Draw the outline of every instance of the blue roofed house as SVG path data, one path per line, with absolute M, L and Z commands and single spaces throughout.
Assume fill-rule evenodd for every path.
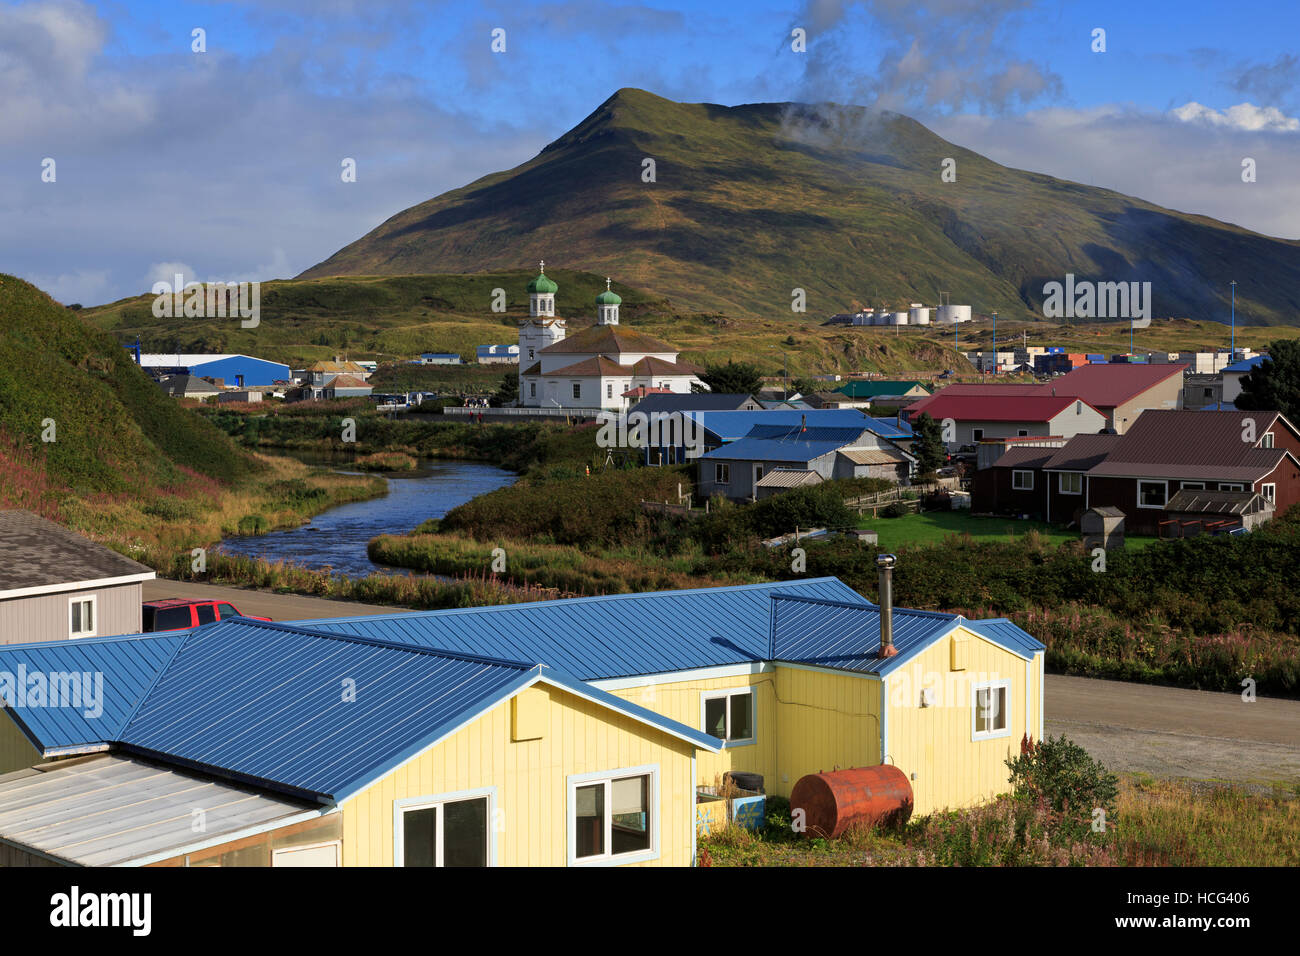
M 893 763 L 910 776 L 916 812 L 971 805 L 1006 789 L 1005 759 L 1025 736 L 1042 737 L 1042 645 L 1009 622 L 895 608 L 887 614 L 832 577 L 787 582 L 285 623 L 236 618 L 184 632 L 0 647 L 0 761 L 0 861 L 8 865 L 689 865 L 694 861 L 703 792 L 732 770 L 761 774 L 767 793 L 787 795 L 800 776 L 827 768 Z
M 519 364 L 519 344 L 492 344 L 476 346 L 476 359 L 479 364 Z
M 1234 403 L 1241 392 L 1241 379 L 1247 374 L 1265 362 L 1270 360 L 1268 355 L 1257 355 L 1250 358 L 1235 362 L 1224 367 L 1222 373 L 1222 394 L 1221 403 Z
M 876 477 L 907 483 L 916 466 L 916 458 L 894 441 L 860 424 L 839 427 L 795 425 L 756 425 L 744 437 L 711 450 L 699 458 L 698 488 L 702 496 L 721 495 L 733 500 L 754 500 L 764 496 L 764 489 L 777 490 L 817 482 L 812 475 L 824 480 L 861 477 Z
M 138 355 L 138 364 L 156 379 L 165 376 L 186 375 L 222 383 L 226 386 L 242 388 L 271 385 L 290 382 L 291 373 L 288 365 L 240 354 L 146 354 Z

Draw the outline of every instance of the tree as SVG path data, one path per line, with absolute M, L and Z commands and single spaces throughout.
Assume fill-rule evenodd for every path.
M 1277 410 L 1294 422 L 1300 414 L 1300 340 L 1276 340 L 1268 346 L 1268 357 L 1240 379 L 1241 392 L 1235 401 L 1237 408 L 1251 410 Z
M 818 391 L 818 384 L 816 381 L 800 377 L 794 379 L 791 383 L 790 388 L 791 392 L 806 396 L 814 393 Z
M 509 372 L 504 375 L 498 388 L 489 398 L 489 404 L 494 407 L 500 407 L 515 402 L 519 396 L 519 381 L 517 373 Z
M 926 475 L 933 473 L 947 461 L 947 450 L 942 438 L 941 426 L 927 413 L 923 412 L 914 424 L 914 439 L 911 452 L 918 458 L 918 469 L 921 474 Z
M 708 365 L 699 377 L 711 392 L 725 394 L 744 394 L 753 395 L 758 393 L 762 386 L 762 375 L 757 366 L 747 363 L 736 363 L 729 360 L 725 365 Z M 697 386 L 693 391 L 705 391 Z

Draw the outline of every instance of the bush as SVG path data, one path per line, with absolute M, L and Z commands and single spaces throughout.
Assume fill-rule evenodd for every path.
M 897 518 L 905 516 L 911 512 L 909 508 L 901 502 L 894 502 L 882 509 L 879 516 L 886 518 Z
M 1035 743 L 1025 738 L 1020 756 L 1006 760 L 1015 797 L 1032 802 L 1042 801 L 1071 835 L 1077 838 L 1090 833 L 1095 810 L 1103 809 L 1108 821 L 1113 817 L 1119 781 L 1081 747 L 1062 735 Z

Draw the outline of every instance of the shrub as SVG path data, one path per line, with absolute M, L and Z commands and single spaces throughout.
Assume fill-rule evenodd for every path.
M 909 513 L 909 508 L 900 501 L 892 503 L 881 510 L 880 516 L 886 518 L 897 518 L 905 516 Z
M 1032 802 L 1043 801 L 1067 831 L 1076 838 L 1090 833 L 1094 810 L 1103 809 L 1107 819 L 1113 817 L 1118 789 L 1118 779 L 1095 760 L 1085 750 L 1062 735 L 1035 743 L 1027 738 L 1023 741 L 1020 755 L 1006 760 L 1016 798 Z

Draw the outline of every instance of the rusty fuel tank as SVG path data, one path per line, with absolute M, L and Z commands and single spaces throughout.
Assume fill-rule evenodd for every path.
M 913 792 L 906 774 L 894 765 L 876 765 L 807 775 L 799 779 L 791 792 L 790 803 L 793 817 L 798 809 L 804 812 L 805 833 L 811 836 L 838 837 L 852 825 L 870 825 L 885 821 L 904 823 L 910 817 L 913 805 Z

